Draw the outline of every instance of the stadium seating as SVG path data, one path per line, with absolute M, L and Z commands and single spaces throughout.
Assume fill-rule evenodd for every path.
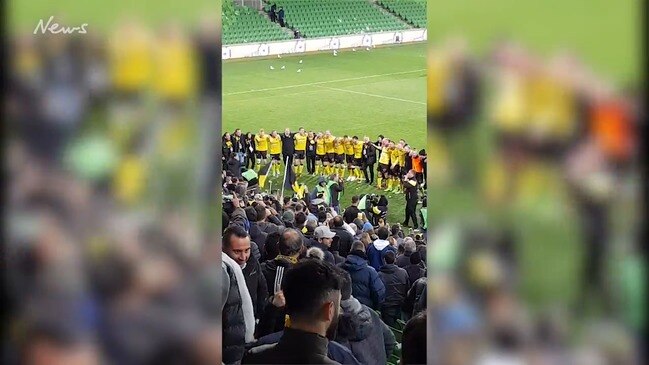
M 292 34 L 275 23 L 270 22 L 268 18 L 257 10 L 243 6 L 235 5 L 232 0 L 224 0 L 222 6 L 222 19 L 223 31 L 222 38 L 223 44 L 237 44 L 250 42 L 273 41 L 284 40 L 293 38 Z
M 367 0 L 333 0 L 323 1 L 301 0 L 266 0 L 265 8 L 268 9 L 272 3 L 285 9 L 285 19 L 288 26 L 298 30 L 305 38 L 374 32 L 400 30 L 412 28 L 400 19 L 391 15 Z
M 426 0 L 377 0 L 377 3 L 400 18 L 417 28 L 424 28 L 427 26 L 426 5 Z

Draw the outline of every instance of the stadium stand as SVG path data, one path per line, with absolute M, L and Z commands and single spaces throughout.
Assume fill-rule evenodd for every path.
M 287 26 L 298 30 L 305 38 L 374 32 L 409 29 L 411 27 L 402 20 L 387 13 L 370 1 L 364 0 L 335 0 L 323 1 L 289 0 L 266 1 L 265 9 L 268 10 L 273 3 L 284 8 Z
M 427 24 L 426 7 L 426 0 L 378 0 L 377 3 L 378 4 L 398 17 L 417 28 L 425 28 Z
M 271 41 L 285 40 L 293 38 L 292 34 L 275 23 L 273 23 L 262 13 L 257 10 L 244 6 L 235 5 L 232 0 L 224 0 L 222 6 L 222 17 L 223 33 L 222 38 L 223 44 L 237 44 L 250 42 Z

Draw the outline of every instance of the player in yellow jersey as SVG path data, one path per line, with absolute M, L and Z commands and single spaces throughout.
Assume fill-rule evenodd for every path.
M 268 155 L 268 136 L 269 135 L 265 134 L 264 128 L 260 129 L 258 134 L 254 136 L 256 155 L 256 163 L 258 172 L 260 168 L 267 163 Z
M 324 138 L 325 150 L 326 156 L 324 164 L 324 171 L 326 175 L 330 175 L 333 173 L 335 161 L 335 157 L 334 142 L 335 138 L 328 129 L 325 133 Z
M 138 134 L 138 129 L 142 127 L 142 119 L 137 116 L 141 114 L 143 105 L 141 98 L 147 87 L 151 78 L 152 68 L 152 38 L 149 32 L 135 21 L 128 21 L 117 28 L 116 32 L 110 38 L 108 44 L 108 66 L 110 85 L 116 97 L 109 107 L 109 134 L 112 140 L 121 148 L 126 149 L 131 143 L 131 139 Z
M 303 171 L 304 167 L 305 158 L 306 154 L 307 142 L 308 137 L 303 127 L 300 127 L 297 133 L 294 135 L 295 147 L 294 168 L 297 176 L 301 175 Z
M 335 171 L 334 172 L 338 174 L 342 179 L 345 171 L 345 154 L 344 141 L 342 137 L 339 137 L 334 140 L 335 163 L 334 167 Z
M 399 164 L 401 152 L 402 147 L 400 143 L 398 144 L 391 142 L 389 146 L 390 150 L 390 161 L 389 178 L 387 183 L 388 187 L 386 191 L 399 192 L 399 185 L 401 168 Z
M 353 177 L 353 162 L 354 148 L 353 150 L 354 143 L 352 138 L 346 135 L 343 138 L 343 143 L 345 151 L 345 156 L 348 173 L 349 176 L 347 177 L 346 181 L 351 181 Z M 341 174 L 341 178 L 343 177 Z
M 271 171 L 273 171 L 274 176 L 279 176 L 281 172 L 281 159 L 280 155 L 282 151 L 282 143 L 281 138 L 277 132 L 277 131 L 273 130 L 271 134 L 268 138 L 269 146 L 269 151 L 271 159 Z
M 377 179 L 377 189 L 382 189 L 383 188 L 382 184 L 383 180 L 389 181 L 388 180 L 390 164 L 390 153 L 391 151 L 389 147 L 389 140 L 386 138 L 382 138 L 380 146 L 374 146 L 380 151 L 379 160 L 379 175 Z
M 357 136 L 352 136 L 353 146 L 353 153 L 354 151 L 353 160 L 353 173 L 355 177 L 355 180 L 362 180 L 363 176 L 362 168 L 363 166 L 363 154 L 364 142 L 359 140 Z
M 153 79 L 153 90 L 162 101 L 168 106 L 182 106 L 194 94 L 196 82 L 195 81 L 195 58 L 194 49 L 190 40 L 185 37 L 181 29 L 176 25 L 170 25 L 156 42 L 155 63 Z
M 321 175 L 325 173 L 324 168 L 326 157 L 325 141 L 323 133 L 319 132 L 315 137 L 316 147 L 316 160 L 315 173 Z

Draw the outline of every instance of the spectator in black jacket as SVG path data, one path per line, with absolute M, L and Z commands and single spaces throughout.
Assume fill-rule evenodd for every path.
M 333 239 L 333 240 L 329 249 L 329 250 L 332 254 L 333 255 L 336 266 L 340 266 L 345 260 L 345 257 L 341 256 L 339 252 L 340 242 L 339 243 L 340 238 L 336 235 Z
M 349 224 L 353 223 L 358 217 L 358 213 L 360 213 L 360 210 L 358 209 L 359 197 L 356 195 L 351 197 L 351 205 L 344 210 L 343 217 L 344 221 Z
M 277 15 L 278 21 L 281 27 L 284 27 L 285 25 L 284 19 L 285 13 L 283 7 L 280 7 L 280 8 Z
M 330 175 L 330 179 L 333 183 L 327 186 L 329 186 L 330 203 L 329 206 L 334 209 L 336 213 L 340 214 L 340 204 L 339 200 L 340 194 L 344 190 L 343 181 L 337 174 Z
M 276 346 L 251 349 L 245 356 L 242 363 L 247 364 L 339 364 L 327 357 L 329 338 L 333 339 L 338 321 L 340 309 L 342 280 L 338 271 L 334 267 L 319 260 L 306 260 L 299 263 L 287 273 L 285 282 L 282 287 L 285 297 L 286 313 L 290 316 L 291 326 L 286 328 Z
M 410 257 L 410 264 L 405 267 L 404 268 L 408 274 L 411 283 L 413 283 L 421 277 L 425 276 L 425 270 L 421 266 L 421 260 L 419 252 L 413 252 Z
M 281 135 L 282 145 L 283 163 L 287 164 L 290 168 L 292 166 L 295 153 L 295 146 L 294 133 L 291 133 L 290 129 L 286 127 L 284 134 Z M 288 158 L 288 163 L 287 161 Z
M 334 226 L 331 230 L 335 233 L 338 238 L 339 247 L 338 249 L 341 256 L 346 257 L 351 249 L 353 241 L 353 236 L 345 228 L 343 219 L 340 215 L 333 218 L 333 226 Z
M 234 177 L 241 178 L 241 164 L 239 160 L 237 158 L 236 154 L 231 154 L 228 158 L 226 162 L 227 171 L 229 175 Z
M 250 225 L 249 232 L 250 237 L 253 242 L 255 242 L 259 249 L 260 253 L 260 257 L 259 262 L 264 262 L 266 259 L 266 250 L 265 246 L 267 237 L 267 233 L 261 231 L 257 224 L 257 212 L 254 207 L 249 206 L 244 209 L 245 213 Z
M 401 364 L 427 364 L 427 320 L 426 311 L 422 311 L 407 322 L 403 330 L 402 345 Z
M 363 165 L 362 167 L 366 181 L 366 183 L 372 185 L 374 182 L 374 166 L 376 162 L 376 147 L 374 147 L 369 139 L 369 137 L 365 137 L 363 151 Z
M 427 283 L 427 277 L 422 277 L 415 281 L 412 285 L 408 292 L 405 301 L 404 299 L 403 309 L 408 319 L 415 316 L 419 313 L 426 310 L 427 298 L 426 299 Z
M 262 272 L 260 264 L 255 258 L 251 256 L 251 242 L 250 237 L 244 229 L 238 226 L 231 226 L 226 229 L 223 236 L 223 252 L 235 261 L 241 267 L 252 302 L 254 315 L 256 319 L 260 319 L 265 307 L 266 301 L 268 295 L 267 284 Z
M 254 157 L 255 145 L 254 136 L 251 132 L 247 132 L 243 140 L 246 153 L 246 160 L 243 167 L 254 169 L 255 167 L 255 155 Z
M 282 289 L 285 278 L 285 274 L 298 262 L 298 258 L 303 250 L 302 236 L 295 229 L 286 229 L 280 236 L 278 247 L 279 247 L 279 253 L 273 260 L 268 260 L 262 264 L 262 270 L 267 283 L 268 292 L 271 296 L 266 307 L 265 311 L 259 324 L 258 333 L 258 337 L 283 330 L 285 324 L 284 319 L 285 310 L 282 305 L 277 306 L 274 296 L 282 296 Z
M 381 308 L 381 317 L 388 326 L 394 327 L 397 319 L 401 319 L 401 308 L 408 291 L 410 287 L 410 283 L 407 272 L 403 269 L 394 264 L 395 260 L 395 254 L 391 251 L 386 253 L 384 258 L 385 264 L 380 268 L 379 275 L 386 288 L 386 296 Z

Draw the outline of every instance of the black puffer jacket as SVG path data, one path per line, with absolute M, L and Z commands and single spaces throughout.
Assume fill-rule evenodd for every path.
M 268 295 L 267 283 L 263 274 L 260 263 L 253 257 L 250 257 L 242 271 L 246 281 L 246 285 L 250 294 L 253 306 L 254 314 L 256 319 L 260 318 L 264 310 L 267 301 Z
M 426 309 L 427 303 L 427 277 L 422 277 L 415 282 L 409 290 L 407 294 L 406 298 L 402 307 L 403 311 L 410 314 L 414 316 L 418 313 Z
M 352 296 L 350 299 L 341 301 L 342 312 L 339 320 L 336 341 L 350 349 L 359 362 L 363 364 L 386 364 L 389 356 L 393 351 L 396 343 L 394 335 L 389 328 L 381 319 L 377 313 L 368 307 L 362 304 Z
M 386 290 L 386 295 L 385 300 L 382 305 L 384 307 L 398 307 L 402 305 L 405 298 L 410 287 L 410 284 L 407 272 L 404 269 L 400 268 L 394 264 L 386 264 L 381 267 L 378 274 L 385 286 Z
M 223 353 L 222 358 L 224 364 L 233 364 L 239 362 L 243 357 L 245 350 L 245 325 L 241 299 L 237 281 L 234 273 L 227 265 L 223 264 L 224 278 L 226 275 L 230 283 L 222 313 L 222 326 L 223 330 L 222 349 Z M 239 285 L 245 285 L 244 282 Z
M 281 288 L 283 286 L 287 272 L 292 266 L 292 264 L 286 260 L 281 258 L 274 258 L 276 259 L 266 261 L 260 265 L 267 284 L 268 295 L 271 296 L 274 294 L 276 279 Z M 265 335 L 283 330 L 285 321 L 285 308 L 277 308 L 268 302 L 266 306 L 257 330 L 257 336 L 260 337 Z

